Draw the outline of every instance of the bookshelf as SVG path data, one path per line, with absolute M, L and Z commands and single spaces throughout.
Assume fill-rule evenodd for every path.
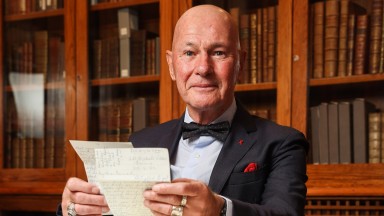
M 260 1 L 242 0 L 238 1 L 218 0 L 135 0 L 105 1 L 95 4 L 91 1 L 62 0 L 62 6 L 55 9 L 27 11 L 24 6 L 15 13 L 7 13 L 6 4 L 10 2 L 15 5 L 30 1 L 16 0 L 1 0 L 0 5 L 0 60 L 1 98 L 0 114 L 3 120 L 0 124 L 0 147 L 0 212 L 5 211 L 5 215 L 13 215 L 11 211 L 40 212 L 54 212 L 61 198 L 61 194 L 66 180 L 71 176 L 78 176 L 85 179 L 85 174 L 81 162 L 69 144 L 68 139 L 93 140 L 100 140 L 117 133 L 99 133 L 107 129 L 98 127 L 103 121 L 108 123 L 108 119 L 99 119 L 104 110 L 120 107 L 117 112 L 122 113 L 122 103 L 140 98 L 155 98 L 157 102 L 156 124 L 180 117 L 186 107 L 178 95 L 177 89 L 168 74 L 168 67 L 164 56 L 166 50 L 171 48 L 173 28 L 179 16 L 186 10 L 194 5 L 208 3 L 218 5 L 239 16 L 239 23 L 243 14 L 262 16 L 264 7 L 268 18 L 268 8 L 274 8 L 270 16 L 275 18 L 275 28 L 269 31 L 272 39 L 269 43 L 274 51 L 268 56 L 273 60 L 273 79 L 267 80 L 261 75 L 251 75 L 255 65 L 248 64 L 248 81 L 241 80 L 236 87 L 236 95 L 246 107 L 260 111 L 259 115 L 265 115 L 280 124 L 294 127 L 306 134 L 310 139 L 310 107 L 315 106 L 322 102 L 350 100 L 357 97 L 363 97 L 371 101 L 384 112 L 383 94 L 384 73 L 370 74 L 368 65 L 361 75 L 313 78 L 313 72 L 312 5 L 319 0 L 264 0 Z M 64 108 L 60 112 L 65 113 L 65 121 L 60 123 L 66 140 L 64 162 L 61 166 L 50 168 L 13 168 L 8 166 L 6 161 L 12 160 L 7 152 L 7 116 L 12 114 L 9 107 L 9 95 L 37 91 L 37 89 L 44 92 L 46 96 L 59 92 L 64 93 Z M 315 165 L 308 161 L 308 192 L 307 215 L 330 215 L 339 212 L 343 214 L 368 214 L 369 211 L 379 215 L 383 213 L 384 197 L 384 164 L 339 164 Z M 12 28 L 24 29 L 27 35 L 37 30 L 54 32 L 63 38 L 65 78 L 58 81 L 50 81 L 40 85 L 33 84 L 10 85 L 7 80 L 12 69 L 8 59 L 9 41 L 19 40 L 20 36 L 16 37 L 7 36 Z M 146 38 L 151 39 L 158 37 L 159 58 L 156 72 L 121 77 L 118 66 L 120 54 L 116 49 L 119 44 L 118 12 L 126 7 L 136 12 L 138 17 L 138 29 L 153 32 Z M 102 63 L 100 56 L 103 44 L 112 54 L 108 58 L 113 64 Z M 351 0 L 363 7 L 371 7 L 372 0 L 367 1 Z M 117 129 L 116 122 L 112 122 L 113 127 Z M 268 30 L 264 33 L 268 39 Z

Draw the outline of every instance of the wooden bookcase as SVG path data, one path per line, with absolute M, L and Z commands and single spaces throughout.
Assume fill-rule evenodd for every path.
M 276 21 L 275 52 L 275 80 L 268 82 L 239 84 L 236 88 L 236 94 L 244 104 L 255 104 L 273 111 L 277 123 L 294 127 L 308 135 L 310 122 L 309 108 L 322 101 L 350 99 L 356 97 L 364 97 L 373 98 L 379 108 L 384 109 L 384 95 L 372 88 L 383 92 L 384 74 L 366 74 L 358 76 L 312 79 L 310 73 L 311 69 L 310 28 L 310 15 L 312 0 L 265 0 L 256 2 L 249 0 L 234 1 L 198 0 L 125 0 L 92 4 L 88 1 L 63 0 L 63 8 L 58 9 L 17 14 L 6 14 L 4 9 L 6 0 L 0 0 L 0 60 L 0 69 L 2 85 L 0 97 L 3 103 L 0 107 L 0 116 L 5 120 L 7 115 L 6 96 L 16 90 L 7 84 L 6 80 L 10 71 L 7 59 L 7 33 L 11 25 L 32 25 L 54 19 L 62 20 L 62 25 L 58 25 L 63 33 L 65 54 L 65 80 L 58 85 L 47 83 L 43 88 L 45 92 L 58 88 L 65 91 L 65 149 L 65 165 L 59 168 L 6 168 L 5 159 L 8 153 L 5 151 L 7 126 L 4 120 L 0 123 L 0 148 L 0 211 L 16 211 L 53 212 L 60 201 L 63 188 L 67 179 L 72 176 L 78 176 L 85 179 L 84 167 L 67 140 L 71 139 L 88 140 L 97 140 L 98 109 L 108 97 L 123 99 L 149 96 L 158 98 L 158 118 L 160 123 L 179 117 L 185 108 L 174 84 L 168 75 L 168 66 L 165 59 L 165 50 L 171 49 L 173 28 L 179 16 L 186 10 L 194 5 L 206 3 L 223 5 L 227 10 L 236 4 L 248 5 L 249 12 L 266 6 L 277 5 L 275 17 Z M 307 214 L 332 214 L 337 210 L 341 212 L 360 213 L 365 210 L 383 214 L 384 178 L 384 164 L 370 164 L 347 164 L 318 165 L 308 164 L 308 197 Z M 118 21 L 106 19 L 104 26 L 101 18 L 111 14 L 116 14 L 119 9 L 126 7 L 138 11 L 139 29 L 155 30 L 159 37 L 160 51 L 160 74 L 126 77 L 94 78 L 94 41 L 101 38 L 100 34 L 110 30 L 107 24 L 116 25 Z M 119 93 L 130 92 L 129 96 Z

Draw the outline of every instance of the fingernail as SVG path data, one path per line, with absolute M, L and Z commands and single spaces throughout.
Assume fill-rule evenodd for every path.
M 92 189 L 92 193 L 97 194 L 101 193 L 100 192 L 98 188 L 97 187 L 93 187 Z
M 102 207 L 102 212 L 105 213 L 109 212 L 109 208 L 105 207 Z

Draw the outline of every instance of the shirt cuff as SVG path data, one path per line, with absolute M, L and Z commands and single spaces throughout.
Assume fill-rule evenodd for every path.
M 223 196 L 219 195 L 220 196 L 226 200 L 227 206 L 226 216 L 233 216 L 233 205 L 232 200 L 229 199 Z

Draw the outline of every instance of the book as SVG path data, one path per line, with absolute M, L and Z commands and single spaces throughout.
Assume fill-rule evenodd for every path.
M 349 0 L 340 0 L 340 6 L 339 27 L 339 31 L 338 52 L 338 64 L 337 62 L 338 67 L 337 72 L 337 76 L 346 76 L 347 74 L 347 46 L 348 30 L 349 4 Z
M 276 33 L 277 35 L 276 20 L 277 6 L 269 6 L 267 9 L 267 39 L 267 82 L 271 82 L 275 81 L 276 73 L 276 65 L 275 61 L 276 55 Z
M 366 56 L 367 42 L 367 31 L 368 19 L 368 15 L 364 14 L 365 15 L 357 15 L 356 22 L 355 44 L 354 63 L 353 67 L 354 69 L 354 75 L 360 75 L 365 73 Z
M 375 106 L 363 98 L 357 98 L 353 100 L 353 151 L 354 155 L 353 159 L 354 163 L 367 163 L 368 161 L 368 113 L 375 111 Z
M 380 119 L 381 127 L 381 135 L 380 133 L 381 138 L 380 142 L 381 144 L 380 143 L 381 154 L 380 152 L 381 156 L 381 163 L 384 163 L 384 112 L 381 112 L 381 121 Z
M 340 153 L 339 144 L 339 131 L 340 127 L 339 124 L 339 120 L 338 103 L 336 102 L 330 102 L 328 105 L 328 131 L 329 139 L 328 137 L 329 143 L 329 163 L 332 164 L 339 164 L 340 162 L 339 151 Z
M 346 71 L 346 76 L 350 76 L 353 75 L 354 67 L 353 69 L 354 61 L 354 57 L 355 31 L 355 22 L 356 18 L 354 14 L 350 14 L 348 17 L 348 26 L 347 45 L 347 52 Z
M 329 148 L 330 150 L 329 144 L 328 115 L 328 103 L 321 103 L 319 106 L 319 158 L 320 164 L 329 164 L 330 160 L 329 159 Z
M 240 42 L 241 50 L 245 51 L 246 53 L 246 61 L 245 59 L 243 70 L 239 77 L 239 83 L 249 83 L 250 81 L 250 51 L 251 45 L 250 47 L 251 41 L 250 43 L 251 38 L 250 29 L 250 14 L 241 14 L 240 17 L 240 23 L 239 30 Z M 254 42 L 253 40 L 254 46 L 254 50 L 256 56 L 256 35 L 257 31 L 256 27 L 256 23 L 254 23 Z M 256 68 L 256 61 L 254 61 L 254 68 Z
M 310 108 L 311 125 L 311 129 L 312 153 L 312 163 L 315 164 L 319 164 L 320 162 L 320 158 L 319 160 L 320 155 L 319 151 L 319 116 L 319 107 L 317 106 L 315 106 Z
M 34 32 L 34 48 L 35 46 L 34 53 L 35 69 L 35 73 L 40 73 L 44 75 L 45 82 L 46 80 L 47 82 L 46 76 L 47 78 L 48 62 L 48 31 L 38 31 Z
M 324 3 L 323 1 L 319 1 L 312 4 L 314 16 L 313 14 L 313 72 L 312 77 L 315 78 L 322 78 L 323 76 L 324 58 L 324 44 L 323 40 L 324 36 Z
M 260 61 L 257 51 L 258 47 L 258 40 L 257 36 L 258 32 L 257 25 L 258 19 L 257 14 L 258 13 L 254 12 L 250 14 L 249 15 L 249 42 L 248 53 L 249 59 L 249 73 L 248 71 L 249 82 L 254 84 L 261 81 L 258 78 L 257 74 L 259 69 L 256 62 Z
M 339 139 L 340 159 L 340 163 L 344 164 L 348 164 L 352 163 L 353 148 L 352 147 L 352 110 L 351 103 L 349 102 L 339 102 L 338 106 L 338 110 L 339 118 L 338 117 L 339 125 Z
M 381 121 L 382 116 L 381 118 L 382 113 L 380 112 L 371 112 L 373 113 L 369 113 L 369 121 L 368 119 L 369 125 L 369 129 L 368 131 L 369 135 L 369 139 L 368 144 L 369 142 L 368 151 L 368 162 L 371 163 L 380 163 L 382 155 L 381 154 L 381 126 L 382 128 Z
M 138 30 L 138 12 L 130 8 L 123 8 L 118 10 L 118 24 L 119 34 L 120 66 L 120 76 L 122 77 L 126 77 L 131 75 L 130 72 L 131 62 L 130 57 L 131 50 L 130 46 L 131 30 Z
M 382 36 L 383 14 L 383 0 L 372 0 L 372 5 L 369 25 L 370 23 L 369 44 L 369 53 L 368 57 L 369 63 L 369 73 L 374 74 L 379 73 L 380 67 L 380 60 L 382 40 Z
M 324 77 L 335 77 L 337 74 L 337 59 L 339 35 L 339 27 L 340 5 L 338 0 L 326 0 L 325 3 L 325 19 L 324 42 Z
M 139 97 L 141 98 L 134 99 L 133 102 L 133 132 L 139 131 L 140 130 L 148 126 L 149 120 L 148 118 L 149 116 L 148 108 L 149 102 L 147 98 Z

